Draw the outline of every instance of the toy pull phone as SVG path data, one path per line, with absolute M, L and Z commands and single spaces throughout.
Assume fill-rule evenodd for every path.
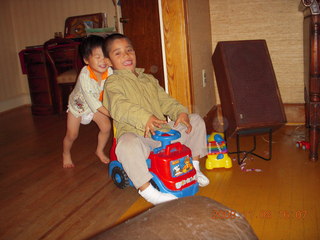
M 215 132 L 208 136 L 208 155 L 206 161 L 206 169 L 210 170 L 216 168 L 230 168 L 232 167 L 232 163 L 231 159 L 228 154 L 227 148 L 223 133 L 215 133 Z

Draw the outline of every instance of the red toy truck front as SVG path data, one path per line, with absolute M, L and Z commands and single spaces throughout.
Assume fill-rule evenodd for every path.
M 180 191 L 189 188 L 191 185 L 198 184 L 196 180 L 196 172 L 192 164 L 191 151 L 189 148 L 179 142 L 177 142 L 166 146 L 166 148 L 161 150 L 157 153 L 151 153 L 149 157 L 150 161 L 150 166 L 149 171 L 153 173 L 158 176 L 160 180 L 167 189 L 173 191 Z

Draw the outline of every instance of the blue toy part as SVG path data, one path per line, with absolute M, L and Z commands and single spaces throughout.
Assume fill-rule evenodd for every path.
M 111 176 L 115 184 L 120 188 L 124 188 L 128 186 L 134 186 L 132 182 L 128 177 L 123 168 L 122 164 L 118 161 L 111 161 L 109 164 L 109 176 Z M 116 171 L 114 170 L 119 169 L 123 171 Z
M 221 153 L 217 155 L 217 159 L 219 160 L 224 158 L 224 154 Z
M 161 146 L 157 148 L 156 148 L 152 151 L 156 154 L 162 150 L 166 148 L 167 145 L 171 144 L 171 141 L 178 139 L 181 137 L 181 133 L 179 131 L 172 129 L 170 131 L 166 132 L 159 131 L 157 130 L 153 136 L 152 134 L 152 139 L 156 140 L 161 142 Z
M 224 139 L 220 134 L 216 134 L 215 136 L 214 134 L 214 140 L 217 142 L 223 142 L 224 140 Z
M 115 167 L 119 167 L 123 169 L 122 164 L 118 161 L 111 161 L 109 164 L 109 175 L 111 176 L 113 168 Z

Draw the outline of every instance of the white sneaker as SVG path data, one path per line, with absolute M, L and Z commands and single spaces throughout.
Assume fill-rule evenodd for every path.
M 197 180 L 199 184 L 200 187 L 204 187 L 208 185 L 210 182 L 208 178 L 200 171 L 200 165 L 199 161 L 196 160 L 196 162 L 194 159 L 193 164 L 196 171 L 197 176 Z
M 141 196 L 147 201 L 155 205 L 165 202 L 177 199 L 177 197 L 172 194 L 168 193 L 163 193 L 154 188 L 151 184 L 144 190 L 142 191 L 138 191 Z

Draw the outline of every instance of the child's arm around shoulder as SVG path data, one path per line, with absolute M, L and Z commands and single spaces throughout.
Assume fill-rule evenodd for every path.
M 108 110 L 103 106 L 102 106 L 97 109 L 97 110 L 104 115 L 108 117 L 110 117 L 110 114 Z

